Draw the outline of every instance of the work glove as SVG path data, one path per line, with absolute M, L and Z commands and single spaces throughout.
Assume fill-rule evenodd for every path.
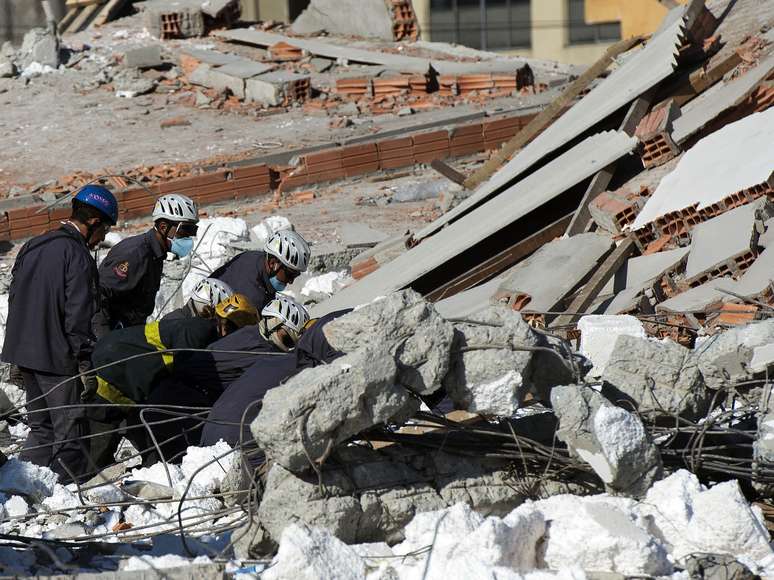
M 98 386 L 97 376 L 93 373 L 89 373 L 89 374 L 81 376 L 81 380 L 83 385 L 83 390 L 80 397 L 81 401 L 85 403 L 91 402 L 96 398 Z M 91 363 L 87 361 L 79 364 L 79 373 L 83 373 L 91 370 Z

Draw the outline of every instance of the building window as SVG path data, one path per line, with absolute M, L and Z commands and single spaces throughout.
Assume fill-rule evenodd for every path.
M 621 27 L 620 22 L 615 22 L 596 24 L 586 24 L 585 19 L 584 0 L 568 0 L 568 40 L 569 44 L 581 44 L 598 43 L 616 41 L 621 39 Z
M 529 48 L 531 44 L 530 0 L 431 0 L 429 33 L 433 41 L 456 43 L 477 49 L 490 50 L 505 50 L 515 48 Z

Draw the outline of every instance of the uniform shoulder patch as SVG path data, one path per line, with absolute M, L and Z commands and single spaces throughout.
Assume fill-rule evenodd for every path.
M 123 261 L 113 267 L 113 271 L 116 276 L 121 279 L 125 279 L 128 277 L 129 267 L 129 261 Z

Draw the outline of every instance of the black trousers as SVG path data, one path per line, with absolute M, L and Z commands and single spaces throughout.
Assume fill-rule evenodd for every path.
M 62 463 L 77 477 L 85 474 L 89 471 L 89 440 L 82 438 L 88 434 L 88 428 L 83 407 L 73 408 L 58 408 L 70 405 L 79 405 L 82 386 L 80 379 L 40 372 L 25 368 L 20 368 L 26 393 L 28 421 L 30 432 L 20 456 L 21 460 L 48 467 L 60 476 L 60 482 L 66 483 L 72 480 Z

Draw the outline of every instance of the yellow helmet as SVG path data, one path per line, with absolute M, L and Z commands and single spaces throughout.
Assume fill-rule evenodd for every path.
M 239 329 L 245 326 L 257 324 L 258 317 L 256 308 L 251 304 L 249 300 L 244 294 L 236 293 L 219 303 L 215 309 L 216 316 L 232 323 Z

